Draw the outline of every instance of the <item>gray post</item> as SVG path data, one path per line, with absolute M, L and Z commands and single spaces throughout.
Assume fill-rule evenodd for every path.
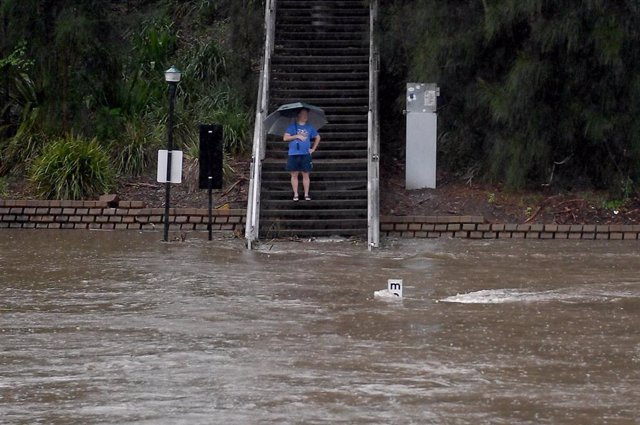
M 436 111 L 439 89 L 435 84 L 413 83 L 407 83 L 406 97 L 406 189 L 436 188 L 437 119 Z
M 164 242 L 168 242 L 169 226 L 170 194 L 171 176 L 171 165 L 173 145 L 173 120 L 176 86 L 176 82 L 170 82 L 169 85 L 170 101 L 169 105 L 168 126 L 168 134 L 167 136 L 168 140 L 167 167 L 165 189 L 165 201 L 164 224 L 163 238 Z

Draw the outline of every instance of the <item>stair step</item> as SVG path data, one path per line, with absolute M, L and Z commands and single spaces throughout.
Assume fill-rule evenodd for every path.
M 366 140 L 368 136 L 367 132 L 334 132 L 322 131 L 321 135 L 322 139 L 337 141 L 360 140 Z
M 364 55 L 368 57 L 370 48 L 362 46 L 353 47 L 342 48 L 328 47 L 311 47 L 303 50 L 304 54 L 317 56 L 353 56 Z M 301 50 L 297 48 L 279 46 L 274 49 L 274 56 L 284 56 L 282 57 L 296 56 L 301 54 Z
M 339 159 L 350 158 L 366 158 L 368 153 L 367 149 L 359 150 L 330 150 L 326 149 L 320 150 L 320 149 L 313 154 L 314 170 L 317 169 L 317 162 L 322 159 L 334 159 L 341 158 Z M 287 156 L 287 150 L 277 151 L 275 150 L 267 153 L 268 158 L 275 159 L 281 159 L 283 164 Z
M 266 231 L 261 227 L 260 235 L 265 238 L 276 238 L 299 237 L 318 237 L 341 236 L 349 237 L 350 236 L 357 236 L 366 237 L 367 232 L 367 228 L 345 229 L 281 229 L 277 232 L 272 229 Z
M 298 49 L 305 48 L 339 48 L 343 49 L 367 47 L 369 46 L 369 38 L 365 37 L 353 39 L 335 39 L 333 40 L 327 39 L 319 41 L 312 38 L 294 39 L 282 37 L 284 38 L 277 38 L 274 44 L 276 49 L 281 48 L 294 48 Z
M 263 220 L 261 217 L 261 226 L 267 227 L 271 224 L 277 223 L 281 229 L 341 229 L 354 227 L 358 226 L 366 228 L 367 226 L 367 217 L 345 218 L 323 218 L 309 217 L 305 218 L 295 217 L 283 217 L 280 220 L 276 217 L 265 217 Z
M 368 125 L 367 121 L 361 119 L 359 122 L 337 122 L 326 120 L 329 122 L 318 130 L 322 133 L 349 132 L 368 132 Z M 301 99 L 305 99 L 305 97 L 298 97 Z M 362 138 L 366 140 L 366 136 Z M 289 99 L 294 99 L 293 97 Z
M 337 140 L 323 137 L 325 136 L 320 129 L 320 133 L 322 137 L 320 144 L 316 153 L 320 153 L 322 151 L 349 151 L 366 149 L 367 145 L 367 140 L 361 139 L 353 141 L 351 140 Z M 289 142 L 285 142 L 281 139 L 269 139 L 267 141 L 268 151 L 272 149 L 284 152 L 288 151 L 289 146 Z M 314 159 L 316 158 L 314 154 Z
M 263 209 L 263 215 L 280 215 L 289 213 L 293 215 L 308 214 L 313 210 L 313 214 L 319 216 L 352 216 L 355 214 L 354 210 L 359 209 L 364 209 L 364 213 L 366 218 L 367 204 L 367 198 L 357 199 L 317 200 L 314 198 L 309 201 L 302 199 L 294 202 L 290 197 L 289 199 L 267 200 L 260 199 Z
M 327 89 L 331 90 L 340 89 L 363 89 L 368 90 L 368 80 L 333 81 L 329 80 L 324 81 L 316 80 L 295 80 L 275 79 L 270 83 L 271 91 L 293 89 L 308 89 L 323 90 Z
M 318 2 L 311 7 L 302 7 L 298 4 L 293 7 L 279 5 L 278 9 L 287 11 L 279 16 L 283 18 L 290 18 L 299 22 L 299 18 L 303 18 L 307 19 L 311 18 L 318 22 L 325 20 L 333 20 L 349 22 L 353 20 L 365 21 L 369 21 L 369 12 L 368 8 L 360 7 L 347 7 L 333 8 L 327 7 Z
M 271 98 L 276 102 L 275 105 L 280 105 L 284 103 L 297 102 L 303 102 L 310 103 L 325 110 L 325 116 L 328 108 L 343 106 L 363 106 L 368 105 L 367 98 L 361 97 L 317 97 L 321 93 L 316 93 L 314 97 L 306 96 L 287 96 L 281 92 Z
M 333 64 L 319 63 L 315 64 L 297 63 L 284 64 L 280 63 L 273 64 L 273 69 L 277 72 L 284 68 L 288 71 L 297 72 L 316 72 L 333 73 L 336 71 L 341 72 L 350 72 L 359 71 L 368 73 L 369 66 L 368 62 L 364 63 L 351 63 Z
M 367 171 L 346 171 L 342 170 L 336 171 L 316 171 L 314 170 L 312 174 L 312 182 L 335 181 L 349 181 L 358 180 L 367 181 Z M 290 179 L 290 173 L 284 170 L 281 171 L 277 170 L 268 170 L 263 172 L 263 177 L 268 180 L 286 180 Z
M 313 160 L 314 165 L 314 169 L 313 173 L 320 172 L 326 172 L 333 171 L 337 172 L 344 171 L 362 171 L 366 172 L 367 168 L 367 159 L 366 158 L 356 158 L 316 159 Z M 285 161 L 282 159 L 266 158 L 263 162 L 263 172 L 276 171 L 284 171 Z M 268 155 L 274 152 L 267 151 Z M 282 151 L 286 153 L 286 149 Z
M 323 66 L 334 65 L 341 66 L 345 65 L 360 66 L 365 65 L 368 67 L 369 58 L 361 56 L 348 56 L 318 56 L 314 57 L 308 56 L 274 56 L 272 59 L 272 67 L 275 68 L 285 66 L 301 65 L 308 66 L 325 65 Z
M 288 28 L 285 26 L 276 28 L 275 39 L 275 45 L 285 45 L 290 42 L 298 41 L 313 40 L 316 47 L 328 47 L 324 42 L 337 41 L 357 41 L 368 44 L 369 36 L 368 31 L 340 31 L 341 26 L 336 26 L 327 31 L 326 28 L 319 30 L 308 29 L 308 26 L 302 26 L 299 28 Z
M 291 28 L 302 28 L 306 30 L 324 30 L 333 28 L 338 26 L 353 30 L 366 30 L 369 26 L 369 18 L 355 15 L 349 16 L 332 16 L 325 15 L 324 17 L 299 14 L 278 14 L 277 21 L 278 28 L 286 27 Z
M 339 115 L 334 113 L 328 114 L 325 110 L 325 115 L 328 123 L 332 125 L 342 125 L 346 124 L 359 125 L 364 126 L 361 128 L 367 129 L 368 121 L 368 117 L 366 113 L 355 114 L 350 111 L 346 109 L 342 111 L 344 115 Z M 271 113 L 276 110 L 280 105 L 274 105 L 269 109 Z M 358 112 L 357 110 L 352 112 Z
M 350 13 L 352 13 L 369 10 L 369 6 L 362 1 L 357 1 L 329 2 L 321 0 L 313 1 L 312 2 L 304 1 L 278 0 L 278 10 L 286 10 L 287 14 L 297 11 L 300 13 L 313 11 L 320 12 L 327 12 L 336 14 L 340 14 L 344 10 Z
M 368 129 L 367 123 L 336 123 L 330 122 L 321 128 L 328 132 L 338 132 L 351 131 L 349 132 L 358 131 L 362 131 L 366 132 Z
M 314 200 L 332 199 L 336 200 L 347 199 L 367 199 L 368 194 L 366 190 L 319 190 L 313 187 L 311 193 Z M 261 199 L 265 199 L 272 200 L 281 199 L 289 201 L 292 199 L 292 193 L 291 188 L 281 190 L 269 189 L 262 191 Z
M 277 24 L 298 24 L 303 21 L 312 28 L 317 28 L 321 29 L 327 25 L 338 25 L 349 26 L 356 25 L 361 28 L 370 26 L 370 20 L 368 11 L 361 11 L 352 9 L 343 11 L 341 10 L 339 15 L 330 16 L 329 14 L 322 16 L 319 15 L 315 16 L 307 10 L 300 9 L 296 10 L 287 10 L 286 13 L 280 13 L 277 17 Z
M 320 4 L 327 8 L 340 8 L 344 7 L 361 8 L 367 7 L 367 3 L 362 0 L 289 0 L 281 0 L 277 3 L 279 8 L 305 8 L 310 9 Z
M 350 70 L 339 72 L 326 73 L 310 72 L 308 70 L 292 72 L 291 70 L 286 68 L 282 70 L 274 70 L 271 74 L 273 80 L 319 81 L 351 81 L 355 80 L 368 82 L 369 76 L 368 70 L 366 71 L 355 72 Z
M 306 223 L 302 222 L 295 225 L 286 223 L 291 219 L 283 219 L 281 220 L 268 220 L 266 224 L 261 222 L 261 229 L 260 233 L 263 239 L 294 238 L 308 238 L 333 236 L 356 237 L 366 238 L 367 230 L 367 222 L 347 222 L 331 227 L 332 223 L 328 222 L 322 227 L 305 227 Z
M 278 96 L 297 97 L 304 98 L 314 96 L 321 96 L 324 98 L 339 98 L 353 96 L 360 96 L 360 97 L 368 95 L 368 89 L 345 89 L 341 88 L 329 89 L 314 89 L 310 88 L 304 89 L 299 89 L 288 88 L 284 89 L 275 89 L 271 91 L 273 96 L 278 97 Z
M 312 19 L 281 19 L 282 13 L 277 17 L 276 24 L 276 29 L 281 31 L 284 30 L 294 34 L 300 31 L 305 32 L 314 31 L 325 32 L 339 32 L 352 33 L 367 32 L 369 28 L 369 20 L 357 19 L 352 22 L 348 23 L 333 20 L 329 20 L 322 22 L 318 20 L 315 26 Z
M 367 140 L 353 141 L 342 141 L 326 140 L 322 139 L 320 144 L 316 153 L 319 153 L 324 150 L 333 150 L 338 151 L 347 150 L 359 150 L 363 149 L 366 150 L 368 145 Z M 288 146 L 289 142 L 285 142 L 281 140 L 267 140 L 267 152 L 276 151 L 280 151 L 284 152 L 288 151 Z
M 326 108 L 330 107 L 351 106 L 357 105 L 358 106 L 368 105 L 368 97 L 359 97 L 331 98 L 309 97 L 302 98 L 285 96 L 272 96 L 271 101 L 278 105 L 298 101 L 302 101 L 316 105 L 324 109 L 326 115 Z
M 367 114 L 355 114 L 353 115 L 349 114 L 335 115 L 331 115 L 324 113 L 328 122 L 333 124 L 346 123 L 363 123 L 366 125 L 368 122 L 368 118 Z
M 367 186 L 367 181 L 362 179 L 354 180 L 334 180 L 314 181 L 312 176 L 311 188 L 312 191 L 321 190 L 344 191 L 342 190 L 366 190 Z M 268 189 L 283 190 L 290 189 L 290 179 L 286 178 L 274 179 L 270 179 L 265 176 L 262 181 L 263 183 L 262 190 L 270 190 Z M 285 177 L 289 177 L 288 173 Z
M 330 115 L 343 113 L 344 114 L 356 114 L 361 113 L 367 116 L 368 109 L 368 105 L 334 105 L 332 106 L 328 106 L 324 108 L 325 113 L 328 117 Z

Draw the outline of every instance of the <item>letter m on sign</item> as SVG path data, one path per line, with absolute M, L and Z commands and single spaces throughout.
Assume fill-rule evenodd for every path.
M 403 281 L 400 279 L 389 279 L 388 282 L 388 291 L 401 298 L 403 297 Z

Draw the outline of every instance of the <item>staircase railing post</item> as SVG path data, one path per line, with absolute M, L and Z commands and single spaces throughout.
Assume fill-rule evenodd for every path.
M 370 34 L 369 83 L 368 135 L 367 141 L 368 145 L 368 181 L 367 185 L 368 191 L 368 246 L 369 250 L 379 247 L 380 229 L 379 198 L 379 129 L 378 102 L 378 93 L 377 89 L 379 68 L 378 51 L 374 36 L 378 10 L 378 0 L 371 0 L 370 5 L 370 21 L 369 30 Z
M 271 57 L 274 50 L 276 6 L 276 0 L 268 0 L 265 4 L 265 44 L 261 70 L 255 120 L 250 178 L 247 206 L 245 237 L 247 241 L 247 247 L 251 250 L 253 242 L 258 240 L 259 232 L 260 200 L 260 193 L 262 169 L 262 162 L 265 156 L 266 138 L 263 122 L 268 111 L 269 93 L 269 84 L 271 64 Z

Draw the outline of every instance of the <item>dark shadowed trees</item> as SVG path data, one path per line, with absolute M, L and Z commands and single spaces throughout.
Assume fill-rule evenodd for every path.
M 391 78 L 439 83 L 442 89 L 440 108 L 440 152 L 443 166 L 472 174 L 483 175 L 514 188 L 555 184 L 568 187 L 578 184 L 607 188 L 627 197 L 640 177 L 640 126 L 636 118 L 640 112 L 640 43 L 640 4 L 634 1 L 502 0 L 465 1 L 406 0 L 383 1 L 385 14 L 383 25 L 383 59 L 389 63 L 386 69 Z

